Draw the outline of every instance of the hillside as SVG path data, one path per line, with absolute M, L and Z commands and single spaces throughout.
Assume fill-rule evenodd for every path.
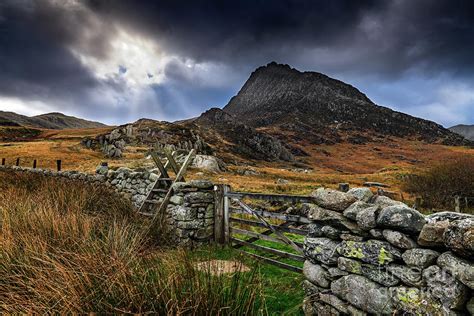
M 457 125 L 450 128 L 448 129 L 455 133 L 459 134 L 463 136 L 467 139 L 473 141 L 474 141 L 474 125 Z
M 332 144 L 346 141 L 355 144 L 364 143 L 375 138 L 400 137 L 421 140 L 430 143 L 441 143 L 451 145 L 462 145 L 467 143 L 461 136 L 452 132 L 433 122 L 418 118 L 377 105 L 356 88 L 341 81 L 333 79 L 323 74 L 315 72 L 301 72 L 286 65 L 277 64 L 273 62 L 255 70 L 236 96 L 234 96 L 224 108 L 226 112 L 235 116 L 237 120 L 253 127 L 274 131 L 277 136 L 281 134 L 291 141 L 306 141 L 312 144 Z
M 91 128 L 105 127 L 106 125 L 101 123 L 65 115 L 61 113 L 49 113 L 30 117 L 11 112 L 0 111 L 0 126 L 19 126 L 50 129 L 68 129 Z

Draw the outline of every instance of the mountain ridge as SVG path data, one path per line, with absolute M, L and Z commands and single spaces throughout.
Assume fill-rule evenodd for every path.
M 446 129 L 439 124 L 380 106 L 371 101 L 367 96 L 356 88 L 339 80 L 317 72 L 302 72 L 288 66 L 273 62 L 254 70 L 237 95 L 233 96 L 223 110 L 228 113 L 234 115 L 239 121 L 255 128 L 270 128 L 281 131 L 297 133 L 304 132 L 313 144 L 331 144 L 354 139 L 357 144 L 363 137 L 368 138 L 385 136 L 410 137 L 432 143 L 438 142 L 449 145 L 461 145 L 469 143 L 460 136 Z
M 469 140 L 474 141 L 474 124 L 472 125 L 459 124 L 449 128 L 451 131 L 463 136 L 464 137 Z
M 26 116 L 14 112 L 0 111 L 0 126 L 20 126 L 37 128 L 56 129 L 70 129 L 93 128 L 106 127 L 107 125 L 99 122 L 82 119 L 73 116 L 69 116 L 59 112 L 54 112 L 42 114 L 34 116 Z

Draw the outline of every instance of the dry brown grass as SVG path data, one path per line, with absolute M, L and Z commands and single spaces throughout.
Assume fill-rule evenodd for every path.
M 130 213 L 130 204 L 104 188 L 63 179 L 45 178 L 38 175 L 8 173 L 0 171 L 0 314 L 34 314 L 107 313 L 151 313 L 165 315 L 193 314 L 198 315 L 230 315 L 257 314 L 264 301 L 260 296 L 259 280 L 255 270 L 250 273 L 237 272 L 231 275 L 211 277 L 208 273 L 195 271 L 193 261 L 185 251 L 167 251 L 149 248 L 142 221 Z

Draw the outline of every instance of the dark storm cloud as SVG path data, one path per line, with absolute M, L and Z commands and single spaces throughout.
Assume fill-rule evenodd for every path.
M 370 96 L 373 91 L 375 101 L 430 118 L 443 120 L 443 109 L 450 111 L 449 96 L 462 94 L 457 111 L 461 114 L 443 122 L 449 123 L 473 116 L 474 96 L 466 92 L 474 86 L 474 1 L 427 0 L 363 1 L 338 0 L 314 1 L 277 1 L 273 0 L 213 1 L 51 0 L 7 0 L 0 3 L 0 97 L 12 97 L 43 102 L 58 110 L 65 110 L 91 118 L 120 123 L 144 116 L 172 119 L 193 115 L 210 106 L 222 106 L 240 87 L 254 68 L 273 60 L 303 69 L 323 72 L 356 85 Z M 131 65 L 117 64 L 115 73 L 100 76 L 95 68 L 80 58 L 85 56 L 92 58 L 101 66 L 113 58 L 115 49 L 111 43 L 120 31 L 155 42 L 161 54 L 156 56 L 157 66 L 167 56 L 166 63 L 158 71 L 142 74 L 149 80 L 163 74 L 163 82 L 144 85 L 139 91 L 126 80 L 134 71 Z M 432 116 L 430 109 L 435 109 L 441 114 Z M 444 80 L 430 80 L 438 77 Z
M 94 11 L 113 20 L 117 20 L 164 43 L 167 48 L 191 57 L 198 61 L 207 60 L 256 66 L 274 59 L 305 65 L 321 66 L 330 70 L 378 71 L 382 75 L 393 76 L 415 67 L 420 67 L 427 71 L 438 70 L 469 74 L 474 68 L 472 53 L 474 49 L 474 1 L 432 1 L 428 0 L 412 1 L 267 1 L 134 1 L 129 0 L 107 1 L 93 1 L 88 2 L 89 7 Z M 322 57 L 329 60 L 317 60 Z

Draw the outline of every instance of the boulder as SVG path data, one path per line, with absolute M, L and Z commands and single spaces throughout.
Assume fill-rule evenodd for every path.
M 322 227 L 325 226 L 319 223 L 311 223 L 307 225 L 307 229 L 308 231 L 307 236 L 311 238 L 320 237 L 322 237 L 323 236 Z
M 441 254 L 436 251 L 429 249 L 414 248 L 406 251 L 402 254 L 402 258 L 405 263 L 410 266 L 421 268 L 425 268 L 433 264 L 439 256 Z
M 338 212 L 330 210 L 328 210 L 312 204 L 312 205 L 308 211 L 308 219 L 322 223 L 326 225 L 330 225 L 336 228 L 344 230 L 348 230 L 354 233 L 359 234 L 363 234 L 363 232 L 357 225 L 357 224 L 351 221 Z
M 371 236 L 378 239 L 382 239 L 383 237 L 383 231 L 380 229 L 371 229 L 369 232 Z
M 387 271 L 391 273 L 398 278 L 404 283 L 410 286 L 421 287 L 423 284 L 422 273 L 421 275 L 422 270 L 420 268 L 410 267 L 403 265 L 391 264 L 387 267 Z
M 384 231 L 383 229 L 383 235 L 386 240 L 393 245 L 399 248 L 404 249 L 411 249 L 417 247 L 417 246 L 416 242 L 406 235 L 400 232 L 392 230 L 385 229 Z
M 364 264 L 356 260 L 346 258 L 342 257 L 338 257 L 338 267 L 342 270 L 354 274 L 359 274 L 364 276 L 373 281 L 385 286 L 394 286 L 399 283 L 399 279 L 383 270 L 378 267 L 380 266 L 375 266 L 368 264 Z
M 357 223 L 361 229 L 368 231 L 376 227 L 377 223 L 376 223 L 379 210 L 379 206 L 372 206 L 361 211 L 357 214 L 356 219 Z
M 345 302 L 340 299 L 336 296 L 332 294 L 320 293 L 319 295 L 319 299 L 320 301 L 332 306 L 333 307 L 343 314 L 346 315 L 349 313 L 347 308 L 349 304 Z
M 215 156 L 207 155 L 196 155 L 193 161 L 193 167 L 206 171 L 214 173 L 218 173 L 221 172 L 221 168 L 222 164 Z
M 303 273 L 307 280 L 316 285 L 323 288 L 329 288 L 331 281 L 330 275 L 329 274 L 325 268 L 318 264 L 315 264 L 307 260 L 304 263 L 303 269 Z
M 405 315 L 445 315 L 440 312 L 441 305 L 437 301 L 432 299 L 422 291 L 417 288 L 401 287 L 393 287 L 389 289 L 390 295 L 392 299 L 393 308 L 399 313 L 396 314 Z
M 214 196 L 212 193 L 208 192 L 189 192 L 191 193 L 187 193 L 184 197 L 184 201 L 191 204 L 196 203 L 208 203 L 214 201 Z
M 455 212 L 439 212 L 437 213 L 431 214 L 427 216 L 426 217 L 428 222 L 434 222 L 447 221 L 451 222 L 456 220 L 469 219 L 474 219 L 474 215 Z
M 353 195 L 335 190 L 331 189 L 319 188 L 311 194 L 317 204 L 322 207 L 332 210 L 341 212 L 343 211 L 352 204 L 357 201 L 357 200 Z
M 390 206 L 406 206 L 406 204 L 402 203 L 402 202 L 391 199 L 388 197 L 379 195 L 374 199 L 373 203 L 379 206 L 381 207 L 379 208 L 384 208 Z
M 389 293 L 382 288 L 376 283 L 369 280 L 363 276 L 351 274 L 343 277 L 331 283 L 331 291 L 340 298 L 348 302 L 358 308 L 366 312 L 377 315 L 391 315 L 393 310 Z
M 444 243 L 446 247 L 447 247 L 455 253 L 461 256 L 474 260 L 474 219 L 466 218 L 467 219 L 462 219 L 451 222 L 445 231 L 443 237 Z
M 460 258 L 456 256 L 450 252 L 445 252 L 438 257 L 437 261 L 437 265 L 448 271 L 452 275 L 458 280 L 470 288 L 474 290 L 474 263 L 468 261 Z
M 372 192 L 369 188 L 364 188 L 358 187 L 360 188 L 354 188 L 350 189 L 347 193 L 353 196 L 358 200 L 360 201 L 367 202 L 372 198 L 374 194 Z
M 470 289 L 447 273 L 443 272 L 441 268 L 435 265 L 433 265 L 423 271 L 423 278 L 429 289 L 430 296 L 440 301 L 443 306 L 448 309 L 461 310 L 463 309 L 465 304 L 469 297 Z
M 346 241 L 342 241 L 337 248 L 337 252 L 341 255 L 345 257 L 358 259 L 364 262 L 376 265 L 385 265 L 401 257 L 401 253 L 387 242 L 376 240 L 370 240 L 364 242 Z
M 418 240 L 418 244 L 422 246 L 431 247 L 440 247 L 444 246 L 444 233 L 449 225 L 449 221 L 445 220 L 446 221 L 430 222 L 424 225 L 419 235 Z
M 471 297 L 471 298 L 466 305 L 466 307 L 468 311 L 471 314 L 469 315 L 474 315 L 474 297 Z
M 356 220 L 356 217 L 359 212 L 368 208 L 374 207 L 374 205 L 361 201 L 357 201 L 349 206 L 345 211 L 344 209 L 343 215 L 348 218 L 354 220 Z
M 307 280 L 304 280 L 302 285 L 306 296 L 309 296 L 314 297 L 320 292 L 325 289 L 323 289 L 321 288 Z
M 331 226 L 327 225 L 325 226 L 323 226 L 321 230 L 324 236 L 334 240 L 339 240 L 340 238 L 339 236 L 341 235 L 342 231 Z
M 97 166 L 96 170 L 96 174 L 103 175 L 107 175 L 109 171 L 109 167 L 108 167 L 107 163 L 102 163 L 98 166 Z
M 416 210 L 412 209 L 405 205 L 397 205 L 383 208 L 378 216 L 377 221 L 377 225 L 381 227 L 388 228 L 393 228 L 399 230 L 405 231 L 411 233 L 417 233 L 421 231 L 426 221 L 425 217 L 420 213 Z
M 339 256 L 336 249 L 339 243 L 330 239 L 326 238 L 306 238 L 304 244 L 304 253 L 306 257 L 312 262 L 316 264 L 319 262 L 330 265 L 333 265 L 337 263 L 337 257 Z

